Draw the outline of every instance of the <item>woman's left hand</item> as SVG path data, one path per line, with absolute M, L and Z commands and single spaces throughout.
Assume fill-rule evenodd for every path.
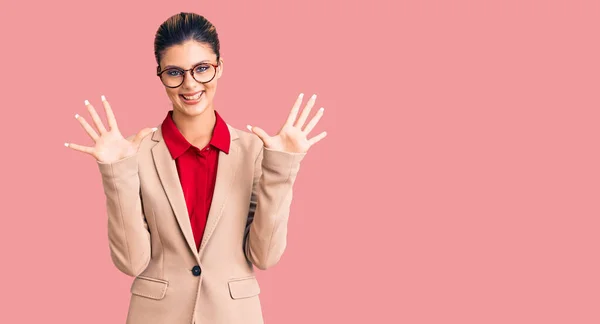
M 293 153 L 306 153 L 310 147 L 324 138 L 328 134 L 324 131 L 309 139 L 307 137 L 323 115 L 323 108 L 320 108 L 307 125 L 304 128 L 304 124 L 316 100 L 316 95 L 312 96 L 307 103 L 300 116 L 296 120 L 303 98 L 303 94 L 300 94 L 295 102 L 285 123 L 279 131 L 277 135 L 273 136 L 269 136 L 265 131 L 258 127 L 247 126 L 249 130 L 258 136 L 262 140 L 265 147 L 269 149 Z

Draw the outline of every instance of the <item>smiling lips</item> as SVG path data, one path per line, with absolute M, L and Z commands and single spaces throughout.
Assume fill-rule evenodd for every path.
M 199 100 L 202 95 L 203 95 L 204 91 L 198 91 L 200 92 L 185 94 L 180 94 L 180 98 L 181 97 L 187 102 L 195 102 Z

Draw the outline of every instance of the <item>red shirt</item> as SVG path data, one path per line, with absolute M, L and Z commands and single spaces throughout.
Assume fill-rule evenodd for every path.
M 187 207 L 197 249 L 199 249 L 203 236 L 215 186 L 219 151 L 229 154 L 230 136 L 228 126 L 215 110 L 216 120 L 212 136 L 208 145 L 200 149 L 189 143 L 183 136 L 173 121 L 171 109 L 167 115 L 161 126 L 163 137 L 173 159 L 175 160 Z

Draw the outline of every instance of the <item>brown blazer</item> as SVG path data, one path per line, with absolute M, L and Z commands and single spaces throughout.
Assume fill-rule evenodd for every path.
M 253 324 L 264 323 L 259 296 L 260 288 L 254 273 L 254 267 L 264 270 L 277 264 L 286 248 L 287 225 L 292 199 L 292 188 L 302 160 L 306 153 L 289 153 L 267 149 L 256 135 L 228 126 L 231 135 L 231 149 L 229 153 L 219 152 L 219 158 L 216 185 L 204 235 L 199 252 L 196 250 L 187 209 L 175 164 L 162 137 L 161 128 L 144 138 L 136 155 L 111 163 L 98 162 L 105 194 L 108 218 L 108 234 L 110 253 L 114 265 L 122 272 L 134 278 L 130 289 L 131 295 L 126 324 Z

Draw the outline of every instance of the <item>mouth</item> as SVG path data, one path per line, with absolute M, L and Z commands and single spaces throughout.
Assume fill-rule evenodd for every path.
M 205 92 L 203 89 L 202 91 L 201 91 L 194 93 L 183 94 L 179 94 L 179 96 L 182 100 L 183 101 L 188 104 L 193 104 L 198 103 Z

